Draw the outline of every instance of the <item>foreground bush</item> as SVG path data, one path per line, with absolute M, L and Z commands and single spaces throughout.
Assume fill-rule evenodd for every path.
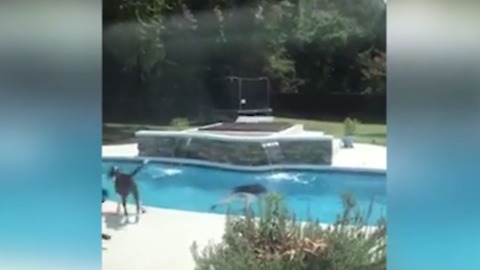
M 260 217 L 257 219 L 252 217 L 251 213 L 246 213 L 244 217 L 227 216 L 226 230 L 222 243 L 208 246 L 200 252 L 194 242 L 192 252 L 196 265 L 196 270 L 298 270 L 302 269 L 315 270 L 386 270 L 386 223 L 380 220 L 377 229 L 368 228 L 365 221 L 368 216 L 360 213 L 357 208 L 353 199 L 347 196 L 343 197 L 345 210 L 336 223 L 328 228 L 320 226 L 318 222 L 308 222 L 304 223 L 296 222 L 294 217 L 290 216 L 281 199 L 278 195 L 272 194 L 266 200 L 262 201 Z

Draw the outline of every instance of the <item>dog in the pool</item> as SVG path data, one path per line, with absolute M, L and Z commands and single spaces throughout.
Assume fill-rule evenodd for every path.
M 143 163 L 130 173 L 129 174 L 120 172 L 119 168 L 115 166 L 111 167 L 108 176 L 113 178 L 115 191 L 119 196 L 117 210 L 120 211 L 120 203 L 122 204 L 125 216 L 129 216 L 128 215 L 126 204 L 128 196 L 131 194 L 134 198 L 136 205 L 136 213 L 138 217 L 141 213 L 145 213 L 147 211 L 141 206 L 140 196 L 137 184 L 134 177 L 144 166 L 148 164 L 148 160 L 144 160 Z
M 250 209 L 251 204 L 259 198 L 263 194 L 267 193 L 267 188 L 260 184 L 248 184 L 246 185 L 242 185 L 234 187 L 231 192 L 227 196 L 210 207 L 210 210 L 214 210 L 218 206 L 227 204 L 237 199 L 242 198 L 245 200 L 245 210 Z

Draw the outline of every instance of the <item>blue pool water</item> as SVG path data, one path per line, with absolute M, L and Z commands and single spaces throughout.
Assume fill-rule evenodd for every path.
M 150 163 L 135 176 L 140 190 L 142 203 L 147 206 L 201 212 L 210 212 L 209 208 L 214 203 L 225 196 L 234 186 L 253 183 L 261 183 L 272 191 L 276 191 L 283 195 L 286 204 L 289 210 L 295 213 L 298 220 L 306 220 L 310 217 L 317 218 L 324 223 L 333 223 L 336 219 L 338 214 L 342 213 L 343 207 L 341 194 L 348 193 L 354 196 L 360 209 L 366 211 L 373 202 L 369 223 L 374 224 L 380 218 L 386 216 L 386 175 L 369 173 L 288 170 L 282 171 L 278 170 L 266 172 L 248 172 L 228 170 L 188 165 L 182 165 L 158 163 Z M 114 195 L 113 184 L 106 174 L 111 165 L 119 166 L 122 172 L 131 172 L 139 163 L 119 161 L 115 162 L 103 161 L 103 187 L 109 191 L 112 201 L 117 199 Z M 241 211 L 243 205 L 240 201 L 229 206 L 232 212 Z M 225 213 L 227 207 L 218 207 L 214 212 Z

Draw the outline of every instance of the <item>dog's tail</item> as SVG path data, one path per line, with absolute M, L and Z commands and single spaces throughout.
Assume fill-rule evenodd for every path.
M 149 161 L 148 160 L 144 160 L 142 164 L 135 169 L 135 170 L 130 173 L 130 177 L 132 177 L 136 175 L 139 171 L 147 165 Z

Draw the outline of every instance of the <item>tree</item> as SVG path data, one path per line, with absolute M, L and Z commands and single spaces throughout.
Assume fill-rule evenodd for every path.
M 163 95 L 164 99 L 176 100 L 180 97 L 192 96 L 194 90 L 204 96 L 209 96 L 207 80 L 230 75 L 249 77 L 265 76 L 270 79 L 273 91 L 318 94 L 332 92 L 349 93 L 370 91 L 374 92 L 383 91 L 382 75 L 374 71 L 375 57 L 366 57 L 368 50 L 385 54 L 385 44 L 386 4 L 381 0 L 264 0 L 260 1 L 246 0 L 214 0 L 204 1 L 182 0 L 106 0 L 104 4 L 104 54 L 111 64 L 124 72 L 125 76 L 137 81 L 136 86 L 128 91 L 143 93 L 145 100 L 150 95 Z M 107 77 L 104 88 L 108 90 L 110 82 Z M 113 81 L 118 79 L 112 76 Z
M 369 49 L 359 55 L 358 60 L 362 66 L 362 71 L 365 90 L 363 90 L 367 93 L 385 93 L 386 89 L 386 53 L 375 49 Z

